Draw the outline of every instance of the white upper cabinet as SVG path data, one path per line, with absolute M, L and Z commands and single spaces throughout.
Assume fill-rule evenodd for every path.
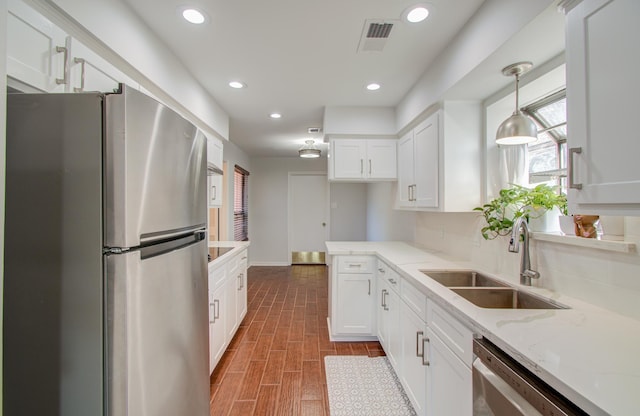
M 419 208 L 438 208 L 438 199 L 439 135 L 439 121 L 440 113 L 437 112 L 422 122 L 412 130 L 405 134 L 398 143 L 399 153 L 399 163 L 398 194 L 400 207 Z
M 640 12 L 640 3 L 636 0 L 584 0 L 567 12 L 566 60 L 567 64 L 567 100 L 569 187 L 568 198 L 570 212 L 582 214 L 640 215 L 640 170 L 638 166 L 638 155 L 640 151 L 637 117 L 637 98 L 640 94 L 640 81 L 636 71 L 640 63 L 640 49 L 637 44 L 640 37 L 640 26 L 636 23 Z M 564 2 L 572 6 L 576 2 Z
M 442 110 L 437 111 L 401 137 L 398 143 L 398 186 L 397 207 L 410 209 L 447 212 L 463 212 L 470 211 L 481 203 L 481 105 L 476 102 L 445 102 Z
M 223 166 L 223 145 L 219 140 L 211 138 L 206 138 L 207 142 L 207 157 L 208 171 L 208 193 L 209 201 L 208 205 L 211 207 L 222 207 L 223 203 L 223 177 L 220 173 Z M 200 130 L 198 134 L 203 134 Z
M 111 92 L 118 89 L 120 83 L 124 83 L 138 90 L 139 86 L 134 80 L 130 78 L 79 41 L 71 37 L 67 38 L 66 46 L 69 51 L 69 81 L 66 92 L 84 92 L 88 91 Z
M 329 180 L 373 181 L 395 180 L 397 176 L 396 139 L 333 139 L 330 141 L 331 151 L 329 162 Z
M 7 27 L 7 75 L 21 82 L 44 92 L 64 92 L 68 79 L 66 75 L 68 71 L 64 64 L 68 61 L 68 53 L 65 45 L 66 33 L 42 16 L 19 0 L 8 0 Z

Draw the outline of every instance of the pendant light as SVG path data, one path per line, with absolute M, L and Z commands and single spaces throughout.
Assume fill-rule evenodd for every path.
M 496 143 L 504 145 L 517 145 L 530 143 L 537 140 L 537 127 L 534 121 L 529 117 L 521 113 L 519 106 L 519 77 L 530 70 L 533 65 L 531 62 L 520 62 L 509 65 L 501 70 L 504 76 L 515 76 L 516 82 L 515 94 L 516 100 L 516 107 L 514 112 L 511 116 L 501 123 L 497 131 L 496 138 Z
M 320 157 L 321 153 L 320 149 L 316 148 L 314 140 L 306 140 L 304 145 L 299 150 L 299 156 L 303 158 L 316 158 Z

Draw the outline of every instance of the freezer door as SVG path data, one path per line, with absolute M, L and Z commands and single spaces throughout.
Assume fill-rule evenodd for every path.
M 109 416 L 209 416 L 208 335 L 206 240 L 194 242 L 186 239 L 172 247 L 159 245 L 123 254 L 106 256 L 107 296 L 107 404 Z
M 161 233 L 172 232 L 204 225 L 206 221 L 207 197 L 206 170 L 206 140 L 202 135 L 196 136 L 196 127 L 175 112 L 140 92 L 123 86 L 121 93 L 107 95 L 105 99 L 105 245 L 109 247 L 135 247 L 145 240 L 153 240 Z

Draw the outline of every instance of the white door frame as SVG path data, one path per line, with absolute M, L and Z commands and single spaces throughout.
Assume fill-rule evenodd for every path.
M 288 202 L 287 206 L 288 214 L 287 216 L 288 220 L 288 248 L 287 250 L 288 262 L 291 266 L 291 258 L 293 235 L 293 224 L 291 212 L 293 203 L 292 198 L 293 192 L 293 187 L 291 178 L 294 176 L 323 176 L 327 179 L 327 183 L 325 199 L 325 204 L 326 219 L 327 223 L 325 228 L 325 241 L 329 241 L 330 235 L 330 185 L 328 182 L 327 172 L 321 171 L 311 171 L 295 172 L 288 172 Z M 325 258 L 325 262 L 328 262 L 330 256 L 326 255 Z

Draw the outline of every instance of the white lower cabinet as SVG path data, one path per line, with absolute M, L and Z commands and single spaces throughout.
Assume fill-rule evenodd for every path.
M 427 331 L 427 326 L 405 302 L 401 302 L 401 318 L 399 324 L 402 343 L 402 349 L 401 380 L 405 390 L 415 410 L 418 415 L 426 415 L 427 385 L 428 359 L 425 355 L 425 342 Z
M 376 334 L 375 315 L 375 301 L 376 297 L 375 280 L 375 257 L 369 256 L 337 256 L 332 259 L 331 285 L 332 297 L 330 316 L 332 338 L 339 340 L 360 340 L 375 339 Z
M 402 352 L 402 345 L 400 333 L 400 329 L 397 324 L 400 318 L 400 299 L 398 294 L 389 282 L 382 276 L 378 275 L 377 283 L 378 287 L 377 318 L 377 328 L 378 338 L 389 360 L 394 368 L 399 368 L 399 358 Z
M 444 343 L 431 329 L 427 328 L 426 336 L 428 340 L 425 344 L 425 353 L 428 361 L 426 387 L 426 415 L 472 415 L 472 369 L 467 365 L 447 347 Z
M 244 249 L 224 262 L 213 267 L 209 271 L 209 337 L 210 373 L 214 370 L 216 366 L 239 327 L 247 311 L 247 292 L 246 288 L 247 278 L 247 250 Z
M 224 287 L 220 287 L 216 290 L 210 291 L 209 298 L 209 340 L 210 344 L 209 349 L 210 373 L 214 371 L 215 366 L 219 361 L 225 350 L 226 331 L 224 318 L 222 320 L 220 310 L 225 307 L 225 296 Z

